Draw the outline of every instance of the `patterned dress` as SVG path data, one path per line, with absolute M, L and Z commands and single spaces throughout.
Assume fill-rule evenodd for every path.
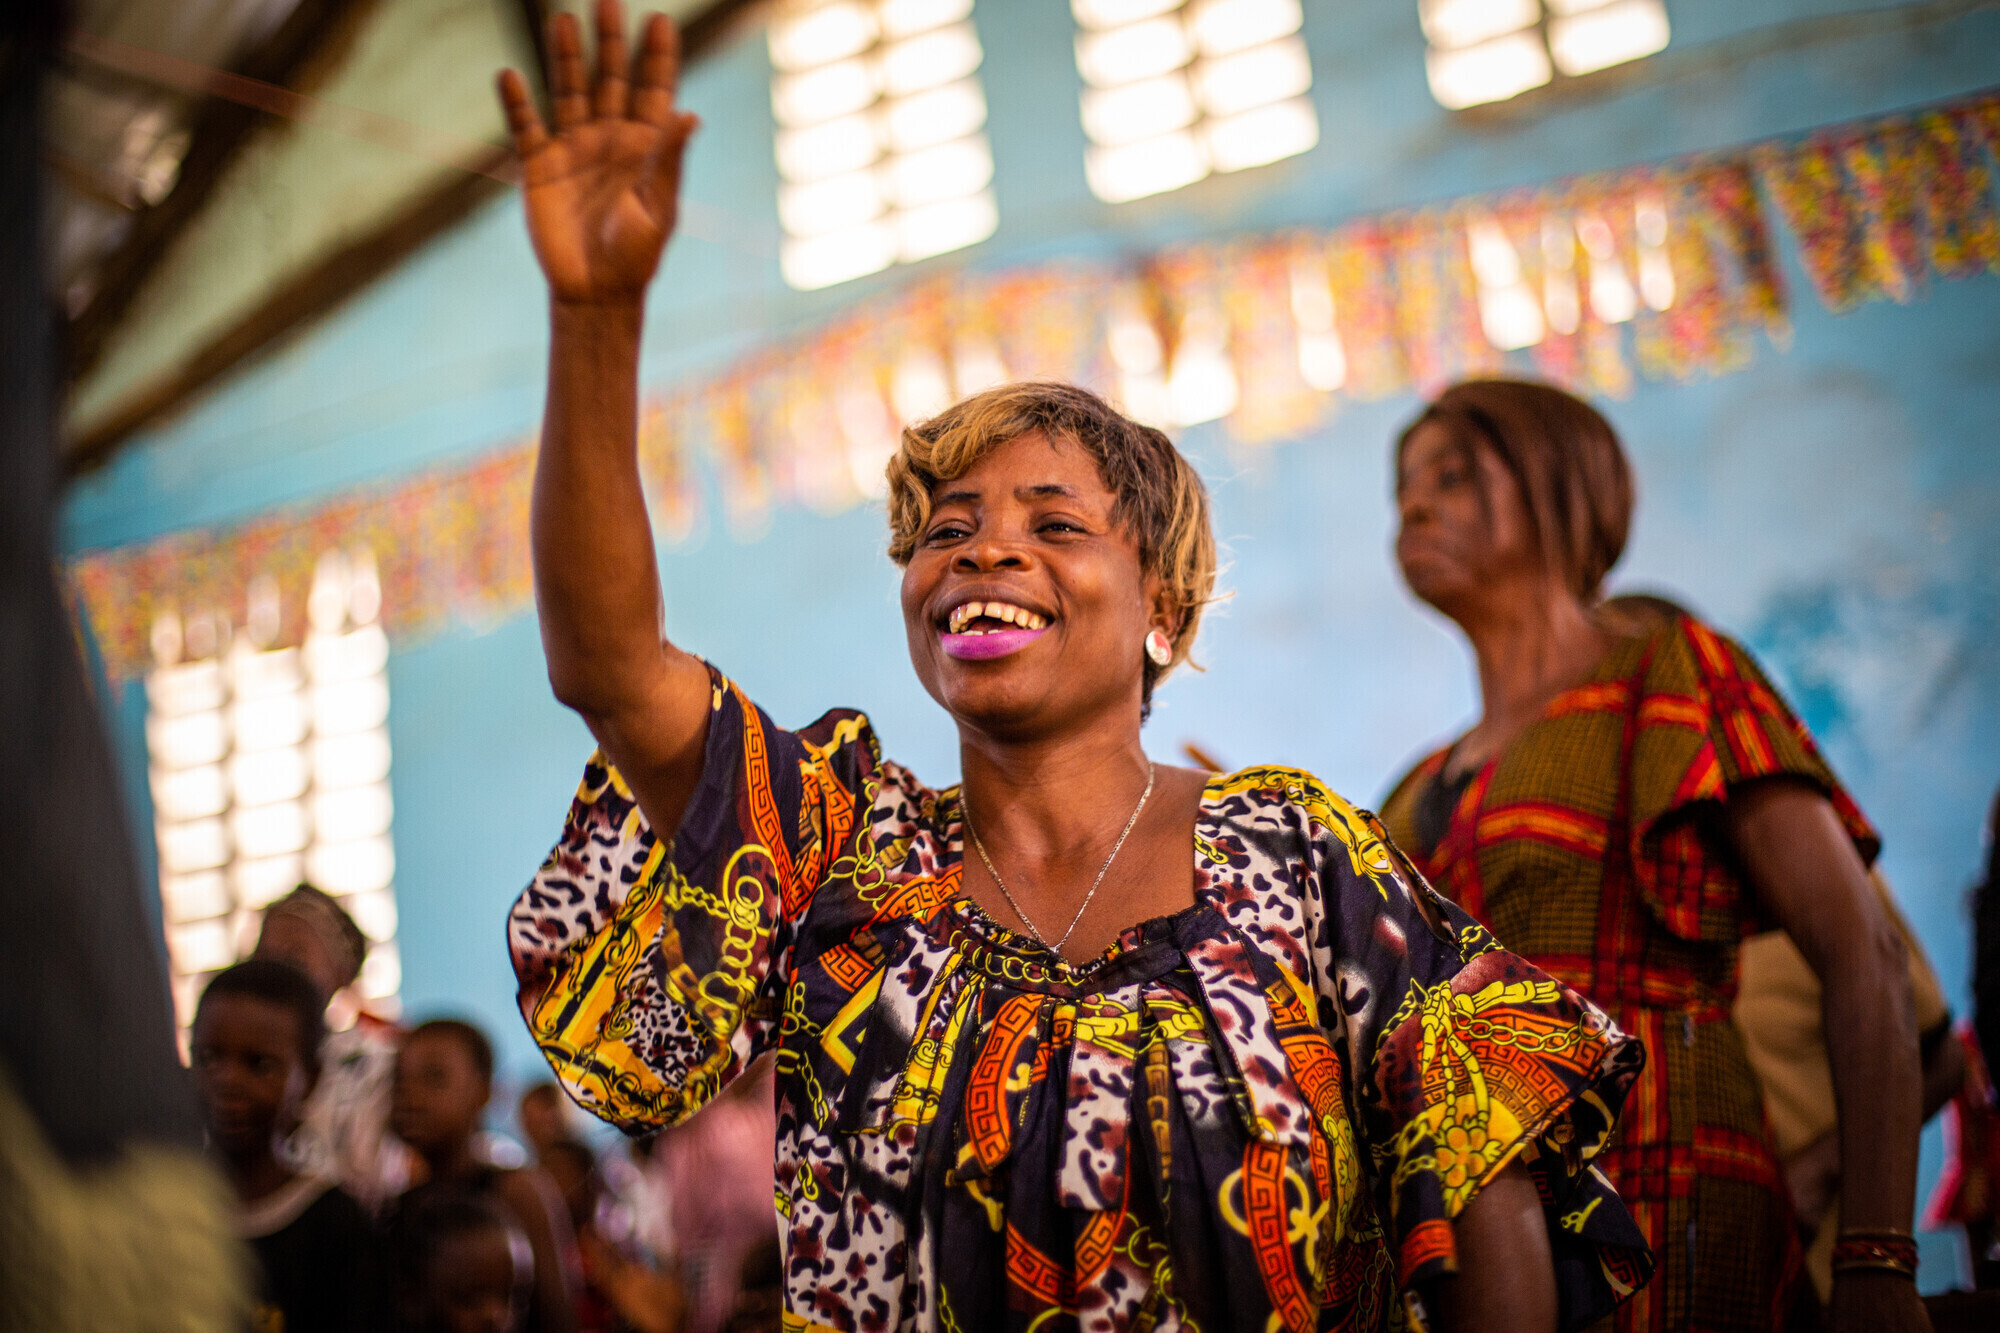
M 1441 778 L 1448 750 L 1429 756 L 1401 781 L 1383 807 L 1386 826 L 1434 883 L 1509 948 L 1606 1009 L 1618 1027 L 1644 1040 L 1650 1059 L 1601 1162 L 1660 1260 L 1648 1291 L 1617 1311 L 1619 1330 L 1768 1330 L 1784 1326 L 1794 1309 L 1800 1261 L 1787 1197 L 1768 1133 L 1758 1085 L 1731 1015 L 1742 935 L 1767 927 L 1737 878 L 1715 817 L 1737 783 L 1774 775 L 1799 776 L 1828 794 L 1866 861 L 1879 848 L 1875 834 L 1826 766 L 1805 730 L 1742 648 L 1685 616 L 1659 633 L 1614 647 L 1591 680 L 1556 697 L 1540 720 L 1469 778 L 1453 801 Z
M 1297 770 L 1250 769 L 1208 783 L 1196 825 L 1197 901 L 1185 911 L 1131 928 L 1098 959 L 1075 965 L 990 920 L 961 890 L 961 802 L 881 758 L 865 717 L 837 711 L 797 734 L 780 729 L 717 674 L 703 778 L 671 847 L 656 840 L 616 770 L 593 758 L 558 845 L 514 908 L 508 927 L 525 1019 L 560 1080 L 584 1106 L 635 1134 L 687 1117 L 765 1049 L 777 1049 L 777 1186 L 788 1330 L 1365 1330 L 1408 1327 L 1418 1308 L 1400 1293 L 1456 1266 L 1451 1219 L 1507 1161 L 1526 1162 L 1542 1194 L 1567 1327 L 1587 1323 L 1646 1280 L 1651 1259 L 1620 1202 L 1592 1165 L 1644 1054 L 1599 1011 L 1511 954 L 1396 865 L 1375 821 Z

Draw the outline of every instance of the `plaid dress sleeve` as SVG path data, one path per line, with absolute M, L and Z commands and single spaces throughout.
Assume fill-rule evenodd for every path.
M 1746 650 L 1691 617 L 1683 617 L 1654 642 L 1636 704 L 1630 768 L 1630 833 L 1635 884 L 1670 934 L 1693 942 L 1730 943 L 1762 924 L 1725 858 L 1715 855 L 1712 816 L 1736 786 L 1756 779 L 1788 775 L 1805 781 L 1826 794 L 1866 864 L 1874 862 L 1880 838 L 1825 762 L 1807 730 Z
M 558 1079 L 581 1106 L 634 1134 L 678 1123 L 698 1109 L 775 1042 L 790 946 L 828 871 L 828 848 L 840 845 L 854 826 L 858 794 L 880 763 L 876 742 L 865 716 L 832 712 L 801 734 L 781 730 L 732 683 L 711 668 L 711 713 L 702 778 L 671 842 L 657 838 L 621 775 L 599 751 L 589 762 L 558 843 L 511 910 L 508 931 L 522 1014 Z

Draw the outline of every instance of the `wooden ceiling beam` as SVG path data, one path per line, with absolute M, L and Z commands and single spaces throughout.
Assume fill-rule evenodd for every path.
M 220 97 L 210 97 L 201 104 L 192 121 L 190 141 L 173 187 L 159 203 L 138 213 L 128 238 L 102 262 L 92 298 L 70 322 L 67 332 L 68 376 L 73 384 L 97 364 L 113 331 L 173 243 L 200 212 L 255 129 L 267 120 L 261 112 Z M 313 65 L 323 66 L 356 30 L 361 13 L 375 0 L 301 0 L 278 28 L 231 71 L 262 82 L 289 88 Z
M 179 406 L 248 358 L 338 305 L 420 249 L 426 242 L 508 188 L 486 172 L 504 167 L 511 152 L 496 148 L 489 159 L 447 179 L 443 186 L 404 206 L 356 243 L 341 248 L 272 290 L 261 304 L 189 356 L 173 371 L 130 396 L 109 417 L 67 442 L 63 456 L 65 473 L 73 474 L 97 466 L 135 433 Z
M 136 433 L 174 411 L 247 360 L 336 309 L 508 186 L 499 178 L 510 164 L 511 150 L 495 149 L 489 157 L 472 161 L 356 239 L 273 288 L 264 301 L 148 387 L 137 391 L 102 421 L 68 440 L 63 452 L 64 471 L 70 475 L 99 466 Z M 712 51 L 761 0 L 718 0 L 682 25 L 684 59 L 691 62 Z M 539 0 L 522 0 L 523 19 L 547 6 Z

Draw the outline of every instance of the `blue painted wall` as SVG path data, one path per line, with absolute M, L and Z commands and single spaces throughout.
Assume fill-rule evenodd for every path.
M 1616 584 L 1670 589 L 1754 646 L 1799 705 L 1886 838 L 1886 866 L 1961 1011 L 1969 956 L 1961 897 L 1976 868 L 1982 812 L 2000 773 L 2000 283 L 1985 277 L 1835 319 L 1815 304 L 1788 249 L 1795 338 L 1741 374 L 1696 386 L 1648 386 L 1611 408 L 1641 476 L 1641 513 Z M 1115 209 L 1087 195 L 1065 0 L 988 0 L 978 8 L 1003 224 L 986 246 L 926 266 L 986 266 L 1361 213 L 1739 142 L 1970 92 L 2000 72 L 2000 11 L 1978 5 L 1668 0 L 1675 45 L 1664 55 L 1575 91 L 1453 119 L 1428 97 L 1414 0 L 1307 0 L 1324 142 L 1310 155 Z M 1312 768 L 1358 799 L 1377 799 L 1401 767 L 1474 716 L 1470 661 L 1453 635 L 1403 593 L 1389 566 L 1388 442 L 1415 400 L 1352 406 L 1310 439 L 1249 454 L 1198 427 L 1184 441 L 1213 485 L 1235 599 L 1214 616 L 1198 655 L 1210 667 L 1163 690 L 1149 740 L 1162 759 L 1194 739 L 1230 763 L 1285 762 Z M 77 486 L 66 507 L 66 543 L 77 550 L 211 523 L 483 449 L 533 429 L 542 396 L 543 302 L 515 202 L 497 203 L 302 339 L 280 350 Z M 467 1012 L 495 1033 L 512 1074 L 532 1077 L 538 1062 L 513 1013 L 501 915 L 555 836 L 589 738 L 547 695 L 533 619 L 524 615 L 487 633 L 450 635 L 390 659 L 404 995 L 410 1013 Z M 879 510 L 828 517 L 784 512 L 750 545 L 707 530 L 663 561 L 671 634 L 725 666 L 783 722 L 802 723 L 833 704 L 868 708 L 892 751 L 937 783 L 955 775 L 954 737 L 907 670 Z M 765 55 L 753 38 L 693 71 L 685 99 L 707 122 L 690 155 L 688 221 L 654 293 L 645 375 L 666 385 L 909 276 L 908 270 L 816 294 L 789 293 L 778 279 Z M 139 692 L 127 691 L 112 719 L 138 827 L 149 827 Z M 1927 1287 L 1950 1279 L 1949 1249 L 1928 1242 Z M 1938 1169 L 1936 1130 L 1926 1138 L 1925 1181 Z

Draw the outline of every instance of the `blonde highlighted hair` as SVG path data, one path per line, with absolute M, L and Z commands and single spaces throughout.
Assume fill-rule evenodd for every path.
M 1218 562 L 1207 493 L 1200 476 L 1161 431 L 1133 422 L 1089 390 L 1060 382 L 1024 381 L 986 390 L 902 431 L 901 445 L 887 466 L 891 558 L 900 566 L 908 565 L 929 519 L 936 487 L 962 476 L 996 447 L 1038 429 L 1053 441 L 1079 447 L 1092 458 L 1103 481 L 1116 498 L 1113 516 L 1136 540 L 1143 575 L 1155 576 L 1182 613 L 1169 663 L 1164 668 L 1146 660 L 1143 694 L 1148 702 L 1158 681 L 1188 658 L 1204 608 L 1213 600 Z

